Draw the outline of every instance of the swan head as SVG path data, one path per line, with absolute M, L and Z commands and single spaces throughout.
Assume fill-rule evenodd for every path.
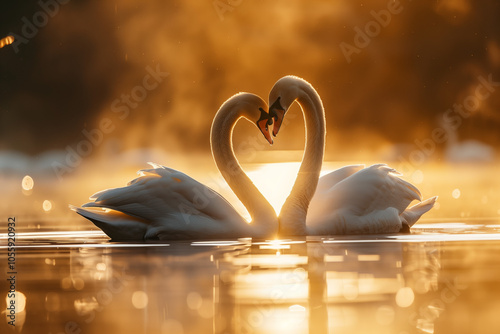
M 267 105 L 265 101 L 257 95 L 249 93 L 238 93 L 225 102 L 223 106 L 228 105 L 229 109 L 234 108 L 235 111 L 239 109 L 239 115 L 242 117 L 255 124 L 270 144 L 273 145 L 273 140 L 268 127 L 273 124 L 273 118 L 267 113 Z
M 276 136 L 281 126 L 285 115 L 292 103 L 296 100 L 299 95 L 299 83 L 304 80 L 294 76 L 285 76 L 277 81 L 271 90 L 269 97 L 269 115 L 274 121 L 273 136 Z
M 270 134 L 269 129 L 269 125 L 273 124 L 273 120 L 270 116 L 264 109 L 260 107 L 259 109 L 260 113 L 259 119 L 256 122 L 256 124 L 259 129 L 264 136 L 271 145 L 273 144 L 273 140 Z

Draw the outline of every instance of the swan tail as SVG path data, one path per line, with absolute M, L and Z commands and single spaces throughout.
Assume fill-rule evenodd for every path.
M 403 224 L 409 227 L 413 226 L 423 214 L 429 211 L 434 206 L 436 201 L 438 197 L 434 196 L 411 207 L 403 212 L 400 216 L 402 218 Z
M 70 209 L 93 222 L 96 226 L 106 233 L 112 240 L 142 240 L 146 234 L 148 226 L 147 222 L 140 218 L 132 216 L 116 210 L 106 208 L 94 207 L 86 207 L 86 208 L 69 205 Z

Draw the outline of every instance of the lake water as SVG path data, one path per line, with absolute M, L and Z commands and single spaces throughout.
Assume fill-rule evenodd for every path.
M 15 331 L 24 333 L 318 333 L 500 333 L 500 226 L 497 221 L 482 220 L 474 221 L 457 220 L 445 223 L 418 223 L 410 234 L 362 236 L 320 237 L 273 241 L 247 239 L 203 242 L 113 243 L 100 231 L 70 231 L 43 229 L 33 232 L 19 232 L 16 237 L 15 278 L 17 296 L 16 300 Z M 0 250 L 4 275 L 8 280 L 6 233 L 0 235 Z M 0 322 L 0 333 L 14 332 L 7 311 Z M 9 282 L 3 277 L 0 289 L 2 311 L 6 305 Z

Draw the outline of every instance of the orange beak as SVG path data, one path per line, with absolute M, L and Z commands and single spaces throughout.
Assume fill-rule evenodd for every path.
M 274 119 L 273 136 L 277 136 L 278 133 L 282 124 L 283 118 L 284 120 L 285 111 L 280 109 L 276 110 L 274 110 L 274 115 L 273 117 Z
M 273 140 L 269 132 L 268 125 L 269 120 L 265 119 L 258 121 L 257 124 L 258 128 L 260 129 L 262 133 L 269 143 L 271 145 L 273 144 Z

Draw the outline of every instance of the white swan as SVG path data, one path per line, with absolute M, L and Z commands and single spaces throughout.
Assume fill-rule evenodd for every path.
M 302 163 L 292 190 L 279 215 L 280 233 L 287 235 L 363 234 L 368 233 L 390 233 L 408 230 L 422 215 L 433 207 L 437 197 L 431 198 L 406 209 L 413 200 L 421 200 L 421 195 L 416 187 L 396 176 L 398 172 L 384 164 L 376 165 L 366 168 L 362 166 L 347 166 L 319 178 L 323 158 L 325 142 L 325 114 L 321 99 L 316 91 L 306 80 L 293 76 L 285 76 L 276 82 L 269 95 L 270 108 L 269 113 L 274 119 L 273 136 L 277 135 L 285 114 L 292 103 L 296 100 L 303 111 L 306 129 L 306 144 Z
M 229 99 L 221 106 L 214 119 L 211 130 L 211 144 L 213 157 L 219 169 L 229 185 L 247 209 L 252 218 L 252 223 L 248 224 L 226 200 L 218 193 L 181 172 L 160 165 L 152 164 L 153 168 L 140 171 L 140 176 L 132 181 L 125 187 L 100 191 L 89 198 L 94 201 L 79 207 L 69 206 L 77 213 L 90 220 L 114 240 L 131 240 L 154 239 L 166 240 L 179 239 L 199 239 L 247 237 L 264 238 L 274 237 L 278 229 L 277 215 L 272 207 L 246 175 L 237 161 L 232 148 L 232 131 L 239 118 L 244 118 L 255 123 L 271 145 L 272 141 L 268 128 L 272 121 L 266 111 L 268 106 L 260 97 L 247 93 L 239 93 Z

